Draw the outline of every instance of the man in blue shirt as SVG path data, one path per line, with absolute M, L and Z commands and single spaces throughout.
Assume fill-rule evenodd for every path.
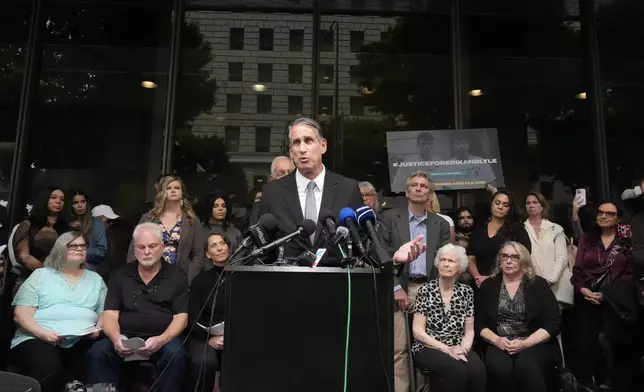
M 411 174 L 406 181 L 406 195 L 408 202 L 407 208 L 395 208 L 384 212 L 380 232 L 382 242 L 389 252 L 394 255 L 394 260 L 401 258 L 399 253 L 407 251 L 405 245 L 412 239 L 422 235 L 427 246 L 425 251 L 419 254 L 417 258 L 409 263 L 404 264 L 398 278 L 394 278 L 394 296 L 397 306 L 394 313 L 394 364 L 395 392 L 408 392 L 409 388 L 407 332 L 404 312 L 412 308 L 417 292 L 421 285 L 436 275 L 434 264 L 434 259 L 439 248 L 449 242 L 450 238 L 449 224 L 444 219 L 433 213 L 427 211 L 426 207 L 433 194 L 432 184 L 428 174 L 422 171 L 418 171 Z

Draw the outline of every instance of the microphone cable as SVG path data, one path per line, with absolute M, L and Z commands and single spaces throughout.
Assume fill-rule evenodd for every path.
M 380 319 L 378 307 L 378 295 L 377 282 L 375 270 L 377 264 L 373 264 L 370 266 L 372 273 L 373 281 L 374 303 L 374 307 L 376 322 L 376 330 L 379 353 L 381 364 L 382 369 L 386 378 L 388 391 L 391 392 L 392 390 L 391 381 L 389 377 L 385 363 L 384 355 L 382 345 L 382 335 L 380 325 Z M 383 270 L 384 269 L 379 268 L 382 274 Z M 372 263 L 375 261 L 371 261 Z
M 208 295 L 188 332 L 182 342 L 179 348 L 172 356 L 165 367 L 162 370 L 148 389 L 148 392 L 152 392 L 163 375 L 172 363 L 174 359 L 185 345 L 190 336 L 190 335 L 197 325 L 200 317 L 207 306 L 208 301 L 213 294 L 215 294 L 215 298 L 213 300 L 213 306 L 216 301 L 216 297 L 218 293 L 219 288 L 223 282 L 223 278 L 228 267 L 233 264 L 238 263 L 251 257 L 247 255 L 238 260 L 232 260 L 227 263 L 226 266 L 220 275 L 216 283 L 211 290 Z M 214 308 L 211 314 L 211 319 L 214 315 Z

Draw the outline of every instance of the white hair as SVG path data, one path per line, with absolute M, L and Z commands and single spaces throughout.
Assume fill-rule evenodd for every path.
M 288 160 L 291 164 L 291 166 L 295 166 L 294 165 L 291 159 L 292 158 L 290 158 L 286 156 L 278 156 L 274 158 L 271 164 L 270 171 L 271 175 L 273 175 L 275 171 L 275 167 L 280 160 Z
M 441 256 L 447 254 L 451 254 L 457 257 L 460 267 L 460 273 L 466 272 L 468 265 L 468 260 L 465 248 L 459 245 L 449 243 L 438 249 L 434 262 L 434 265 L 438 268 Z
M 161 229 L 159 225 L 155 223 L 150 222 L 146 222 L 137 225 L 134 230 L 132 237 L 135 243 L 140 234 L 143 232 L 151 233 L 158 237 L 158 239 L 163 243 L 163 237 Z

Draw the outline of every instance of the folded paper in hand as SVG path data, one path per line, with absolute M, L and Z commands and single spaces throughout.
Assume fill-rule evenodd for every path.
M 124 346 L 131 349 L 135 351 L 134 353 L 127 356 L 123 359 L 127 362 L 132 361 L 141 361 L 148 360 L 150 357 L 139 353 L 138 350 L 145 345 L 145 341 L 142 339 L 137 337 L 133 338 L 128 338 L 121 334 L 121 340 Z
M 220 323 L 210 327 L 206 327 L 203 325 L 199 323 L 197 323 L 198 326 L 208 333 L 213 336 L 219 336 L 224 335 L 224 322 Z

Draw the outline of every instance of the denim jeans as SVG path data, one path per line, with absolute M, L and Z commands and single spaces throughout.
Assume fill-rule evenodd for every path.
M 175 392 L 180 391 L 184 377 L 187 372 L 189 362 L 187 353 L 181 346 L 181 340 L 177 339 L 173 339 L 150 357 L 150 361 L 155 364 L 157 371 L 157 376 L 161 376 L 161 379 L 157 381 L 155 390 L 162 392 Z M 88 374 L 87 380 L 88 384 L 104 383 L 119 384 L 122 367 L 125 362 L 116 352 L 112 343 L 109 339 L 105 338 L 95 343 L 86 355 Z

